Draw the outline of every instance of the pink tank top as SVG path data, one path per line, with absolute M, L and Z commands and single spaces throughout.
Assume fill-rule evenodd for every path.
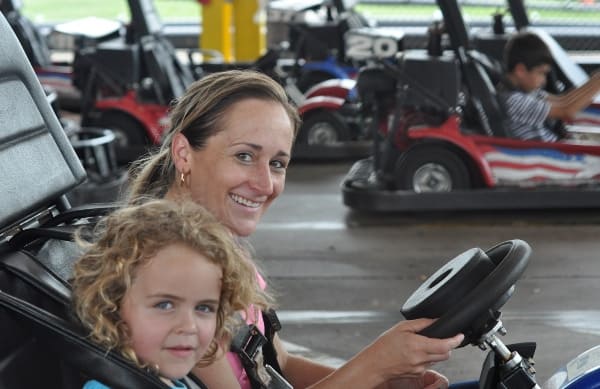
M 243 367 L 242 363 L 237 354 L 232 352 L 227 352 L 226 356 L 239 383 L 240 383 L 241 389 L 251 389 L 251 384 L 247 375 Z M 262 316 L 259 311 L 258 319 L 255 316 L 253 307 L 250 308 L 246 320 L 247 324 L 255 324 L 260 331 L 264 334 L 264 324 Z M 258 272 L 256 272 L 259 285 L 263 290 L 266 288 L 266 282 Z M 246 314 L 242 313 L 242 316 L 246 316 Z

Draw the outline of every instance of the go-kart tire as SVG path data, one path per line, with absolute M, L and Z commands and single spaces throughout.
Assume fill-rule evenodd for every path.
M 296 142 L 311 146 L 330 146 L 351 140 L 350 130 L 339 113 L 331 111 L 319 111 L 308 115 L 303 122 L 298 134 Z
M 396 162 L 394 174 L 397 189 L 407 190 L 411 190 L 418 193 L 429 192 L 447 192 L 458 189 L 466 189 L 471 187 L 471 181 L 468 168 L 462 158 L 447 148 L 440 146 L 433 146 L 429 147 L 418 147 L 409 150 L 400 156 Z
M 151 143 L 142 124 L 134 118 L 124 113 L 111 111 L 100 113 L 99 117 L 92 121 L 91 126 L 110 129 L 114 132 L 116 137 L 115 144 L 115 152 L 118 166 L 123 166 L 127 165 L 148 151 L 151 146 Z

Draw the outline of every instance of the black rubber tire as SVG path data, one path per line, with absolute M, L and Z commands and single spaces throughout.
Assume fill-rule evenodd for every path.
M 91 126 L 110 129 L 115 132 L 117 138 L 115 142 L 115 150 L 117 162 L 119 166 L 123 166 L 127 165 L 138 158 L 149 150 L 152 145 L 145 128 L 140 122 L 133 117 L 121 112 L 107 111 L 103 112 L 88 125 Z
M 394 173 L 396 189 L 411 190 L 417 192 L 445 192 L 460 189 L 467 189 L 471 187 L 471 180 L 468 168 L 462 158 L 454 152 L 445 147 L 439 146 L 429 146 L 425 147 L 418 147 L 408 150 L 397 159 Z M 424 175 L 431 180 L 438 181 L 431 183 L 432 187 L 431 190 L 426 190 L 418 185 L 418 177 Z M 432 173 L 439 172 L 441 180 L 437 180 L 435 174 L 427 176 L 423 171 L 428 169 Z M 441 184 L 436 188 L 436 184 Z
M 305 117 L 297 137 L 297 143 L 305 144 L 311 146 L 317 145 L 322 146 L 332 145 L 341 142 L 345 142 L 351 140 L 350 129 L 339 113 L 331 111 L 323 110 L 311 113 Z

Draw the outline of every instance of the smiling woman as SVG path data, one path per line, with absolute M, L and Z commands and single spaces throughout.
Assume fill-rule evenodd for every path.
M 292 144 L 299 125 L 297 109 L 290 103 L 281 85 L 266 75 L 258 72 L 233 70 L 210 74 L 193 83 L 175 103 L 171 112 L 171 122 L 160 149 L 138 161 L 132 173 L 130 202 L 137 203 L 151 197 L 164 197 L 174 200 L 192 199 L 209 209 L 240 241 L 254 232 L 267 209 L 283 191 L 286 172 L 292 153 Z M 349 386 L 383 388 L 395 378 L 407 378 L 417 384 L 422 380 L 431 384 L 429 388 L 446 388 L 449 382 L 438 373 L 427 369 L 434 362 L 446 359 L 463 338 L 461 334 L 445 339 L 426 339 L 415 333 L 432 323 L 429 319 L 401 322 L 392 328 L 337 370 L 288 352 L 276 331 L 281 327 L 273 311 L 269 310 L 259 315 L 245 315 L 247 326 L 234 338 L 251 339 L 243 342 L 244 347 L 234 347 L 208 366 L 194 369 L 193 373 L 209 386 L 230 389 L 264 388 L 273 379 L 278 385 L 268 387 L 325 389 Z M 259 284 L 266 288 L 265 280 L 257 273 Z M 380 355 L 387 355 L 386 361 L 376 365 Z M 265 346 L 249 348 L 263 341 Z M 252 263 L 250 250 L 246 259 Z M 245 311 L 255 312 L 252 305 Z

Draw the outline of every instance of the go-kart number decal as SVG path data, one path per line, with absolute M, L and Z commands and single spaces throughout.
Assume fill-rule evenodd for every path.
M 569 362 L 566 366 L 567 374 L 567 382 L 569 382 L 576 378 L 593 369 L 597 369 L 600 364 L 600 347 L 595 347 L 585 352 Z
M 385 58 L 394 56 L 398 51 L 398 43 L 394 38 L 388 37 L 382 37 L 350 34 L 346 38 L 346 45 L 347 49 L 346 54 L 348 57 L 360 60 L 371 58 Z

